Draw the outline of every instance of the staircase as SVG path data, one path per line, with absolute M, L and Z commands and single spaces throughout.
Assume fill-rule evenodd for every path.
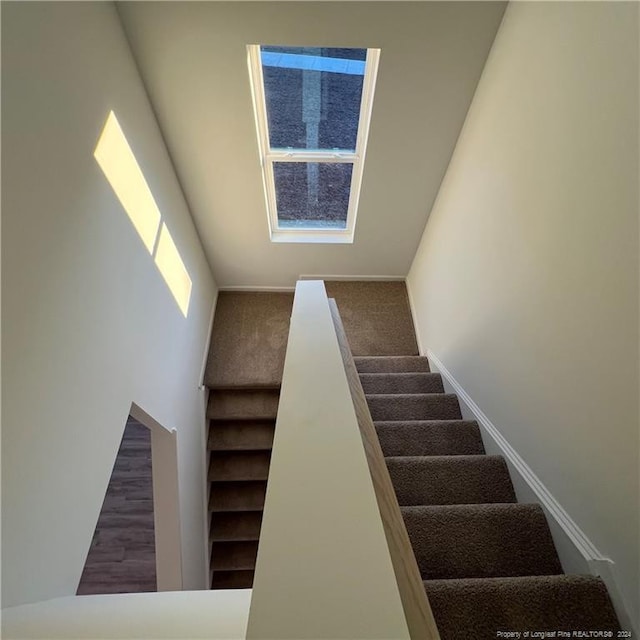
M 418 565 L 442 640 L 495 639 L 498 631 L 563 631 L 620 630 L 619 624 L 602 580 L 591 576 L 564 575 L 544 514 L 537 504 L 518 504 L 504 458 L 486 455 L 477 422 L 462 420 L 457 396 L 445 393 L 440 375 L 430 372 L 427 358 L 415 356 L 354 358 Z
M 210 568 L 210 585 L 212 589 L 252 588 L 254 573 L 279 396 L 279 387 L 261 388 L 214 388 L 210 390 L 207 412 L 209 422 L 208 451 L 209 511 L 210 515 L 209 538 L 211 563 Z

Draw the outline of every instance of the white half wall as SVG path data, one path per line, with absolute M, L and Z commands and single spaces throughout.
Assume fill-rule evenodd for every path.
M 639 615 L 638 374 L 638 3 L 513 3 L 508 6 L 407 280 L 422 346 L 434 353 L 596 548 L 613 561 L 612 576 L 637 628 Z
M 56 3 L 4 3 L 2 7 L 2 156 L 3 160 L 2 331 L 2 591 L 4 607 L 75 594 L 126 421 L 132 402 L 166 429 L 177 429 L 183 589 L 205 589 L 207 579 L 205 530 L 204 393 L 198 385 L 216 287 L 112 2 Z M 185 318 L 92 154 L 110 110 L 115 111 L 193 283 L 190 305 Z
M 6 640 L 86 640 L 90 638 L 121 640 L 145 639 L 190 640 L 245 640 L 248 616 L 252 592 L 250 588 L 229 590 L 209 590 L 154 593 L 116 594 L 57 598 L 43 602 L 2 609 L 2 637 Z
M 296 286 L 276 425 L 246 638 L 253 640 L 376 640 L 410 640 L 409 632 L 361 434 L 324 285 L 318 281 L 299 281 Z

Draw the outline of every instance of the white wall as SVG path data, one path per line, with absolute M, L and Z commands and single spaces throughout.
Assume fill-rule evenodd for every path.
M 112 3 L 10 3 L 2 6 L 2 102 L 3 212 L 2 421 L 3 607 L 75 593 L 132 401 L 165 427 L 177 429 L 179 468 L 183 587 L 194 589 L 206 587 L 204 524 L 204 396 L 198 387 L 210 316 L 217 290 Z M 93 151 L 110 109 L 115 110 L 194 283 L 190 309 L 185 319 L 94 159 Z
M 615 562 L 614 575 L 633 619 L 638 620 L 638 185 L 638 5 L 634 3 L 524 3 L 509 4 L 408 278 L 423 349 L 431 349 L 601 552 Z

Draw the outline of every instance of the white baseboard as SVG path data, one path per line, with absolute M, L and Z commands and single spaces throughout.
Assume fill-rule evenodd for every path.
M 406 276 L 372 275 L 316 275 L 302 274 L 298 276 L 298 280 L 319 280 L 342 281 L 404 281 Z
M 415 310 L 415 306 L 410 285 L 408 278 L 405 280 L 405 284 L 409 301 L 409 305 L 418 349 L 418 353 L 421 355 L 425 355 L 424 347 Z
M 459 400 L 462 414 L 465 419 L 476 420 L 479 424 L 487 453 L 495 453 L 503 456 L 508 465 L 519 502 L 538 502 L 545 512 L 562 565 L 566 573 L 588 573 L 600 577 L 606 585 L 613 604 L 623 629 L 631 631 L 638 637 L 637 631 L 632 623 L 615 577 L 615 563 L 602 554 L 523 459 L 432 351 L 427 349 L 426 355 L 420 347 L 420 353 L 427 356 L 432 370 L 441 374 L 446 391 L 457 394 Z
M 323 280 L 346 281 L 405 281 L 405 276 L 366 275 L 323 275 L 303 274 L 298 276 L 298 280 Z M 240 285 L 232 285 L 228 286 L 219 286 L 219 292 L 295 292 L 295 285 L 289 286 Z
M 219 289 L 220 292 L 275 292 L 273 293 L 282 292 L 290 293 L 295 291 L 295 286 L 283 287 L 255 285 L 239 285 L 237 286 L 221 286 Z
M 204 379 L 210 346 L 211 336 L 217 302 L 218 296 L 218 291 L 216 291 L 211 307 L 207 338 L 205 344 L 203 360 L 201 368 L 199 390 L 204 391 L 205 387 L 204 383 Z

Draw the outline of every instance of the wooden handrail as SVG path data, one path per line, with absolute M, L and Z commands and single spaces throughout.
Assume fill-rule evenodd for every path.
M 381 517 L 406 620 L 411 638 L 415 640 L 441 640 L 426 593 L 387 467 L 347 338 L 335 300 L 330 299 L 329 303 L 348 382 Z

